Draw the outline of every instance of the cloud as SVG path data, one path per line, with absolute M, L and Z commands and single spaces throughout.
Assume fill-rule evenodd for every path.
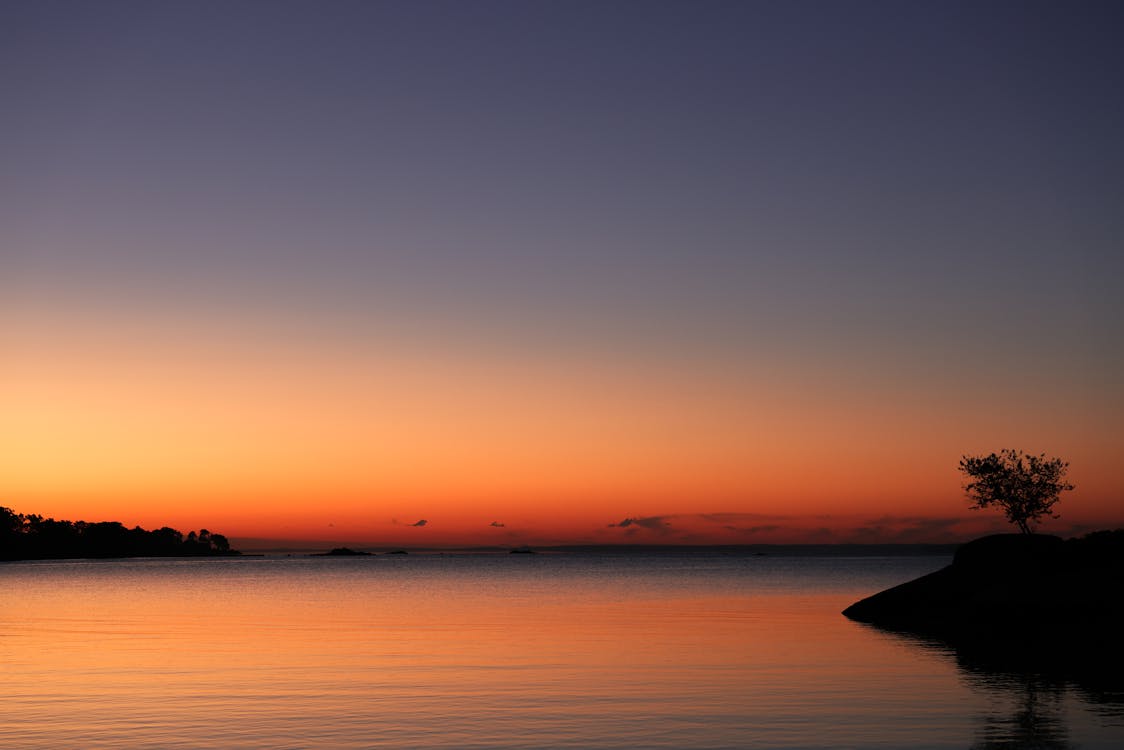
M 784 520 L 789 520 L 791 516 L 754 513 L 723 512 L 721 513 L 703 513 L 695 514 L 696 518 L 711 522 L 726 525 L 739 525 L 738 528 L 744 528 L 738 524 L 757 522 L 758 524 Z
M 651 516 L 649 517 L 627 517 L 616 523 L 611 523 L 607 525 L 608 527 L 627 528 L 633 526 L 658 532 L 665 533 L 669 531 L 671 524 L 667 519 L 671 516 Z M 632 532 L 637 529 L 631 529 Z
M 845 541 L 865 543 L 948 543 L 961 541 L 966 534 L 964 527 L 965 519 L 954 517 L 939 517 L 935 518 L 882 516 L 871 520 L 856 528 L 847 535 Z
M 750 534 L 767 533 L 785 528 L 775 524 L 762 525 L 747 527 L 741 527 L 733 525 L 724 525 L 723 528 L 727 530 L 744 534 Z
M 489 525 L 492 527 L 501 528 L 505 527 L 505 524 L 497 521 L 492 521 Z
M 885 515 L 878 517 L 851 515 L 829 515 L 802 516 L 756 513 L 719 512 L 715 513 L 673 513 L 649 516 L 629 516 L 605 525 L 603 541 L 645 541 L 659 543 L 674 541 L 747 544 L 768 542 L 783 543 L 938 544 L 957 543 L 985 534 L 1004 530 L 1001 518 L 956 516 L 932 517 L 917 515 Z
M 416 522 L 410 525 L 414 527 L 424 527 L 429 522 L 425 519 L 421 519 Z
M 766 534 L 788 528 L 788 524 L 782 522 L 791 520 L 789 516 L 752 513 L 720 512 L 722 513 L 705 513 L 695 514 L 689 517 L 709 523 L 719 524 L 724 530 L 743 535 Z

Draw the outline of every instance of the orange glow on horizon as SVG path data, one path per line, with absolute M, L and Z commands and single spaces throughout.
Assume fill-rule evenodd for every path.
M 1070 523 L 1120 523 L 1123 490 L 1110 441 L 1087 429 L 1095 407 L 1037 422 L 1025 415 L 997 420 L 992 412 L 941 401 L 919 403 L 906 383 L 848 381 L 844 374 L 827 381 L 808 370 L 783 378 L 763 364 L 727 372 L 724 362 L 658 366 L 648 360 L 534 356 L 464 345 L 436 355 L 405 340 L 377 336 L 363 348 L 270 329 L 214 334 L 197 324 L 154 328 L 124 319 L 95 333 L 64 319 L 35 334 L 33 325 L 8 334 L 7 345 L 23 354 L 5 367 L 0 398 L 0 502 L 19 511 L 79 520 L 115 520 L 148 527 L 212 528 L 230 536 L 349 540 L 423 545 L 629 541 L 717 542 L 826 539 L 823 527 L 842 537 L 878 518 L 959 518 L 971 529 L 982 522 L 966 508 L 955 466 L 960 454 L 1006 446 L 1048 446 L 1071 461 L 1071 477 L 1079 487 L 1058 506 Z M 666 517 L 674 534 L 652 527 L 610 528 L 624 518 Z M 740 514 L 746 521 L 726 524 L 697 519 L 711 514 Z M 424 517 L 426 528 L 408 527 Z

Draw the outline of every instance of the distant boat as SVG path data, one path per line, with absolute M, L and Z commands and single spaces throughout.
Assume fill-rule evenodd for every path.
M 528 546 L 523 546 L 509 550 L 509 554 L 536 554 L 536 552 Z

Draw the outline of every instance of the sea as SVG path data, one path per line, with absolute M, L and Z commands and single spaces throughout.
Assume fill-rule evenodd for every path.
M 839 612 L 857 599 L 947 565 L 949 555 L 751 554 L 699 550 L 679 553 L 590 551 L 529 554 L 419 554 L 360 557 L 271 556 L 232 558 L 0 562 L 0 748 L 98 748 L 341 748 L 1124 748 L 1124 694 L 1027 671 L 992 671 L 967 662 L 950 647 L 848 621 Z

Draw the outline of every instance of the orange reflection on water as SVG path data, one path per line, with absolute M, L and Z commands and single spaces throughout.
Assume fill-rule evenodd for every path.
M 461 747 L 470 741 L 496 747 L 573 743 L 585 746 L 726 746 L 782 736 L 805 723 L 830 725 L 841 736 L 864 731 L 890 707 L 901 713 L 902 697 L 885 677 L 899 671 L 932 707 L 960 695 L 950 667 L 931 655 L 902 661 L 898 646 L 838 616 L 847 594 L 738 590 L 747 581 L 703 573 L 682 577 L 630 567 L 569 567 L 505 557 L 482 563 L 464 559 L 244 560 L 204 562 L 64 563 L 7 567 L 4 582 L 21 606 L 0 614 L 7 700 L 0 738 L 22 747 L 95 746 L 368 746 Z

